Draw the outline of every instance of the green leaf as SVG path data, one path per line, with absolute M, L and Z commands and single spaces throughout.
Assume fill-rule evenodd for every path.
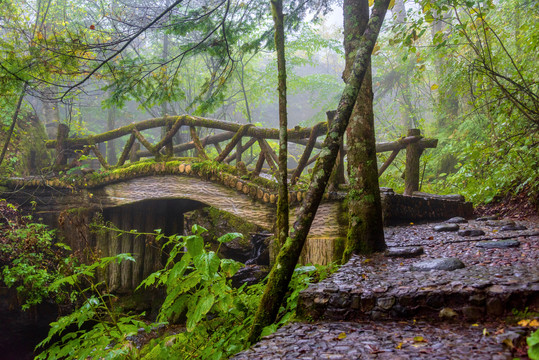
M 536 330 L 535 332 L 531 334 L 531 336 L 527 338 L 527 343 L 529 347 L 528 350 L 528 356 L 533 360 L 539 360 L 539 330 Z
M 238 262 L 231 259 L 221 259 L 221 270 L 227 278 L 228 277 L 232 277 L 242 266 L 242 264 Z
M 199 296 L 194 296 L 190 299 L 189 304 L 189 308 L 186 326 L 188 332 L 193 331 L 197 324 L 211 309 L 215 301 L 215 296 L 209 293 L 207 289 L 205 289 L 199 293 Z
M 202 254 L 204 247 L 204 241 L 202 237 L 197 235 L 191 235 L 186 238 L 186 246 L 189 254 L 194 258 L 199 255 Z
M 243 234 L 239 233 L 228 233 L 218 238 L 217 241 L 220 243 L 225 243 L 233 240 L 237 238 L 243 239 Z
M 277 330 L 277 324 L 273 324 L 268 326 L 267 326 L 263 329 L 261 333 L 261 337 L 267 336 L 273 333 Z
M 217 273 L 219 266 L 221 262 L 218 256 L 212 251 L 210 252 L 204 253 L 192 259 L 195 266 L 202 274 L 204 279 L 210 279 L 214 277 Z
M 196 235 L 200 235 L 205 232 L 207 232 L 207 229 L 199 225 L 195 224 L 192 227 L 192 233 Z

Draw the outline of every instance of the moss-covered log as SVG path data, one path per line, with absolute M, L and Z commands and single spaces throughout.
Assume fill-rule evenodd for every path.
M 317 136 L 316 135 L 318 129 L 319 124 L 316 124 L 312 129 L 308 142 L 306 143 L 306 147 L 298 163 L 297 167 L 294 171 L 291 181 L 291 185 L 294 185 L 297 181 L 306 166 L 313 149 L 315 145 Z
M 236 133 L 243 124 L 236 123 L 187 115 L 171 116 L 151 119 L 132 124 L 110 131 L 100 134 L 81 138 L 65 139 L 65 145 L 71 148 L 81 148 L 86 145 L 91 145 L 115 139 L 130 134 L 134 129 L 141 131 L 173 124 L 181 119 L 183 125 L 210 128 Z M 256 137 L 270 139 L 279 139 L 279 133 L 277 129 L 260 128 L 252 126 L 246 133 L 245 136 Z M 289 140 L 305 139 L 311 134 L 311 128 L 306 128 L 296 127 L 288 130 L 288 136 Z M 319 136 L 325 135 L 327 129 L 327 124 L 323 123 L 319 129 Z M 47 148 L 55 148 L 56 144 L 55 140 L 46 141 Z
M 215 161 L 220 162 L 222 162 L 234 148 L 245 134 L 248 130 L 249 128 L 253 126 L 253 124 L 247 124 L 242 126 L 227 145 L 223 151 L 219 154 Z M 241 148 L 241 143 L 240 145 L 240 150 Z
M 134 134 L 131 134 L 131 135 L 124 147 L 124 148 L 119 159 L 117 163 L 117 166 L 122 166 L 125 162 L 130 154 L 131 150 L 136 138 Z
M 194 126 L 190 126 L 190 132 L 191 138 L 195 145 L 195 147 L 197 151 L 198 156 L 204 159 L 208 160 L 209 158 L 205 152 L 204 147 L 201 142 L 199 138 L 195 127 Z
M 391 151 L 403 149 L 410 144 L 418 142 L 421 148 L 436 148 L 438 139 L 428 139 L 421 136 L 412 135 L 408 135 L 408 136 L 400 139 L 396 141 L 389 142 L 385 142 L 376 144 L 376 152 L 378 153 Z
M 237 152 L 232 154 L 225 159 L 224 161 L 225 163 L 229 163 L 236 159 L 237 155 L 236 155 L 238 151 L 241 155 L 242 154 L 249 148 L 256 143 L 257 139 L 255 138 L 251 138 L 247 143 L 243 145 L 238 149 L 237 148 Z

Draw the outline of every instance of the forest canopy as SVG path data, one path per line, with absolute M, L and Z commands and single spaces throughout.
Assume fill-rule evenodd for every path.
M 91 2 L 67 0 L 3 1 L 0 5 L 0 78 L 3 134 L 9 130 L 19 97 L 23 98 L 20 128 L 14 131 L 23 134 L 29 113 L 34 113 L 43 124 L 67 123 L 73 134 L 95 133 L 146 118 L 187 113 L 221 119 L 276 126 L 276 66 L 270 5 L 265 1 L 115 1 Z M 537 43 L 538 3 L 531 1 L 399 1 L 393 3 L 372 57 L 377 140 L 393 140 L 405 134 L 408 128 L 420 128 L 425 135 L 439 138 L 439 147 L 423 156 L 422 186 L 424 190 L 447 193 L 461 192 L 475 202 L 487 202 L 510 191 L 527 190 L 536 195 L 538 186 L 536 174 L 539 118 Z M 290 126 L 309 125 L 325 120 L 325 112 L 335 109 L 343 84 L 341 75 L 344 65 L 341 29 L 334 10 L 340 8 L 337 1 L 296 1 L 284 1 L 289 99 Z M 381 179 L 382 185 L 399 189 L 404 160 L 398 158 Z M 25 172 L 13 160 L 2 163 L 5 171 Z

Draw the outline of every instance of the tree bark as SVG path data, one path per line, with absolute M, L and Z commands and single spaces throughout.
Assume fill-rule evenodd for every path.
M 438 110 L 435 115 L 437 120 L 437 124 L 439 128 L 444 128 L 457 118 L 459 111 L 459 105 L 458 98 L 454 89 L 446 84 L 443 84 L 444 79 L 448 78 L 448 73 L 452 71 L 451 66 L 452 62 L 444 62 L 444 59 L 440 56 L 435 56 L 434 67 L 438 84 L 437 95 Z M 445 32 L 447 28 L 443 19 L 439 19 L 440 14 L 436 11 L 434 15 L 436 19 L 432 24 L 431 31 L 432 38 L 439 32 Z M 444 18 L 448 17 L 447 15 L 443 15 Z M 447 36 L 445 33 L 443 37 Z
M 288 288 L 289 283 L 300 255 L 312 222 L 322 198 L 334 165 L 345 130 L 347 126 L 364 77 L 368 68 L 370 56 L 372 52 L 388 7 L 390 0 L 376 0 L 369 23 L 359 45 L 352 70 L 340 100 L 335 118 L 328 130 L 328 135 L 324 141 L 324 146 L 316 163 L 310 185 L 289 238 L 285 242 L 281 248 L 270 273 L 267 285 L 255 316 L 249 337 L 251 343 L 257 341 L 264 327 L 270 325 L 275 319 Z
M 406 156 L 405 179 L 405 186 L 404 195 L 412 196 L 414 192 L 419 190 L 420 158 L 423 150 L 418 142 L 414 142 L 409 144 L 406 148 Z M 420 136 L 420 129 L 410 129 L 407 136 Z
M 278 80 L 279 120 L 279 172 L 278 176 L 279 190 L 279 197 L 277 203 L 277 218 L 278 240 L 279 246 L 285 243 L 288 236 L 289 228 L 288 182 L 287 166 L 287 145 L 288 141 L 287 126 L 287 101 L 286 94 L 287 90 L 286 85 L 287 80 L 285 54 L 285 41 L 283 7 L 282 0 L 271 0 L 272 13 L 275 30 L 275 35 L 274 39 L 277 52 Z
M 386 247 L 384 239 L 382 209 L 379 188 L 374 124 L 372 79 L 369 55 L 369 65 L 355 104 L 347 131 L 348 148 L 348 166 L 350 189 L 348 196 L 349 216 L 349 225 L 345 250 L 343 256 L 343 262 L 347 262 L 353 253 L 370 253 L 384 250 Z M 353 56 L 360 45 L 362 34 L 367 25 L 369 12 L 367 0 L 356 1 L 352 0 L 344 0 L 344 41 L 346 64 L 343 76 L 345 80 L 349 77 L 353 63 Z
M 16 124 L 17 120 L 22 104 L 22 102 L 26 92 L 27 84 L 24 84 L 23 88 L 21 91 L 15 110 L 10 127 L 6 136 L 5 142 L 0 157 L 0 167 L 4 159 Z
M 110 139 L 107 143 L 107 149 L 106 154 L 108 163 L 112 165 L 116 163 L 116 156 L 117 158 L 116 152 L 115 141 Z M 107 131 L 115 130 L 116 125 L 116 118 L 117 110 L 115 106 L 111 106 L 108 110 L 107 127 Z

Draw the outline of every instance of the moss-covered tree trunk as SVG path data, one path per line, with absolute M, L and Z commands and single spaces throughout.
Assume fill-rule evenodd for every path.
M 275 319 L 288 288 L 289 283 L 302 250 L 304 243 L 329 180 L 339 150 L 339 146 L 350 118 L 352 110 L 368 67 L 370 57 L 388 7 L 390 0 L 376 0 L 369 24 L 357 48 L 357 52 L 351 73 L 340 100 L 335 118 L 330 127 L 321 152 L 314 169 L 310 185 L 289 238 L 281 248 L 274 265 L 269 276 L 269 280 L 255 316 L 249 339 L 251 343 L 257 341 L 263 328 L 271 324 Z
M 384 238 L 382 211 L 379 188 L 374 123 L 372 81 L 370 61 L 360 90 L 355 103 L 347 132 L 348 148 L 348 167 L 350 186 L 348 198 L 349 214 L 349 227 L 343 261 L 347 261 L 353 253 L 370 253 L 386 249 Z M 346 64 L 343 77 L 346 81 L 350 75 L 353 64 L 355 54 L 361 43 L 361 37 L 368 23 L 369 9 L 368 0 L 344 0 L 343 6 L 344 22 L 344 41 Z
M 288 176 L 287 171 L 287 144 L 288 140 L 287 131 L 287 114 L 286 83 L 285 40 L 282 4 L 282 0 L 271 0 L 271 4 L 275 30 L 275 35 L 274 39 L 277 52 L 278 78 L 279 119 L 279 180 L 279 196 L 277 204 L 277 217 L 278 239 L 279 246 L 284 244 L 288 236 L 289 226 L 288 186 L 287 181 Z
M 116 164 L 117 157 L 116 153 L 115 140 L 109 140 L 107 143 L 106 152 L 107 160 L 108 164 L 112 165 Z M 116 121 L 117 109 L 115 105 L 108 108 L 107 119 L 107 131 L 115 130 L 116 126 Z
M 15 128 L 18 117 L 26 91 L 27 86 L 26 82 L 21 91 L 15 110 L 14 114 L 12 118 L 12 122 L 10 126 L 6 135 L 5 140 L 0 157 L 0 167 L 5 157 L 5 155 L 9 146 L 10 141 Z

